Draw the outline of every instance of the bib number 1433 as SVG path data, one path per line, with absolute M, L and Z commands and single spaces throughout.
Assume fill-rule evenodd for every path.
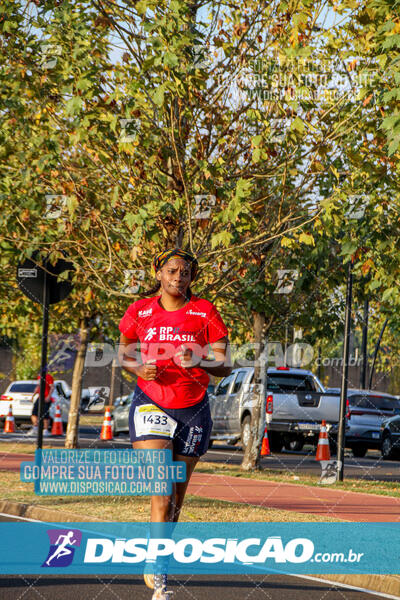
M 174 434 L 177 424 L 175 420 L 160 409 L 153 405 L 149 404 L 136 407 L 134 415 L 134 419 L 136 434 L 138 437 L 146 435 L 157 435 L 170 438 Z

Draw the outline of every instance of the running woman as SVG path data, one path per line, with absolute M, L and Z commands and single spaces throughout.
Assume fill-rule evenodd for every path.
M 171 449 L 174 461 L 186 462 L 187 481 L 174 483 L 172 496 L 151 496 L 151 522 L 177 522 L 190 478 L 199 459 L 208 449 L 212 425 L 207 388 L 210 374 L 219 377 L 229 375 L 232 369 L 227 328 L 215 306 L 210 301 L 193 295 L 189 285 L 195 280 L 198 270 L 198 262 L 192 254 L 176 248 L 159 253 L 154 257 L 153 266 L 156 284 L 147 294 L 151 296 L 138 300 L 129 306 L 119 325 L 120 332 L 119 359 L 121 365 L 129 372 L 138 376 L 129 416 L 130 438 L 134 449 Z M 168 598 L 166 573 L 145 576 L 146 585 L 154 589 L 153 600 L 163 600 Z M 134 360 L 137 340 L 141 346 L 141 360 Z M 205 360 L 210 343 L 216 360 Z M 159 291 L 160 295 L 152 296 Z

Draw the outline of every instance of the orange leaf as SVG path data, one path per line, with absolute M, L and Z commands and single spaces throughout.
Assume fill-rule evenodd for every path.
M 363 102 L 363 106 L 367 106 L 370 102 L 373 96 L 373 94 L 370 94 L 369 96 L 365 98 Z
M 361 268 L 364 275 L 367 275 L 372 267 L 374 263 L 373 263 L 372 259 L 368 259 L 362 266 Z

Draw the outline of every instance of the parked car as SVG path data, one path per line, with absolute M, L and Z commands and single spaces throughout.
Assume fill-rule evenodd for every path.
M 111 417 L 111 425 L 112 431 L 114 436 L 118 436 L 120 433 L 124 433 L 129 432 L 129 412 L 133 396 L 133 392 L 127 396 L 122 396 L 115 402 Z
M 267 406 L 270 413 L 268 417 L 268 434 L 271 450 L 277 452 L 283 448 L 300 450 L 306 442 L 316 443 L 319 435 L 321 421 L 326 419 L 328 431 L 338 421 L 339 411 L 339 394 L 327 394 L 322 384 L 311 371 L 296 368 L 279 367 L 267 369 Z M 220 381 L 210 399 L 211 412 L 213 421 L 212 440 L 225 440 L 233 444 L 241 438 L 243 447 L 247 445 L 250 434 L 252 412 L 254 400 L 252 396 L 254 371 L 254 367 L 241 367 L 233 370 L 230 375 Z
M 10 404 L 12 405 L 12 411 L 16 425 L 26 424 L 30 424 L 33 405 L 36 397 L 32 397 L 35 389 L 38 384 L 38 380 L 18 380 L 11 383 L 0 398 L 0 419 L 4 419 L 8 412 Z M 66 416 L 65 422 L 68 422 L 69 401 L 70 389 L 67 383 L 63 380 L 55 380 L 52 395 L 52 404 L 59 403 L 62 408 L 62 420 Z M 52 418 L 52 407 L 51 406 L 50 413 Z M 68 402 L 68 411 L 65 407 Z
M 23 423 L 31 424 L 31 416 L 33 404 L 32 397 L 34 391 L 37 386 L 38 382 L 37 380 L 19 380 L 11 383 L 7 388 L 4 394 L 0 398 L 0 418 L 4 418 L 8 413 L 10 404 L 11 404 L 15 422 L 18 426 Z
M 347 409 L 346 420 L 347 424 L 345 441 L 346 447 L 351 448 L 355 457 L 364 457 L 368 449 L 380 449 L 382 441 L 381 438 L 381 425 L 384 420 L 395 415 L 400 414 L 400 401 L 394 396 L 376 391 L 349 389 L 347 396 Z
M 383 420 L 381 424 L 380 438 L 381 444 L 381 451 L 383 459 L 400 458 L 400 415 L 397 415 Z

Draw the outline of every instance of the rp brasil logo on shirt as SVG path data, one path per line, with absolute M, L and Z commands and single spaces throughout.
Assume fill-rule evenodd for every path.
M 79 547 L 82 539 L 82 532 L 77 529 L 52 529 L 47 531 L 48 537 L 49 535 L 50 546 L 47 557 L 41 567 L 67 567 L 72 563 L 75 551 L 75 547 Z
M 196 342 L 196 338 L 194 333 L 188 332 L 183 333 L 183 332 L 178 333 L 180 327 L 170 327 L 162 326 L 158 328 L 156 327 L 151 327 L 148 329 L 144 338 L 144 341 L 149 341 L 154 339 L 157 335 L 157 329 L 159 329 L 158 336 L 158 341 L 167 341 Z

